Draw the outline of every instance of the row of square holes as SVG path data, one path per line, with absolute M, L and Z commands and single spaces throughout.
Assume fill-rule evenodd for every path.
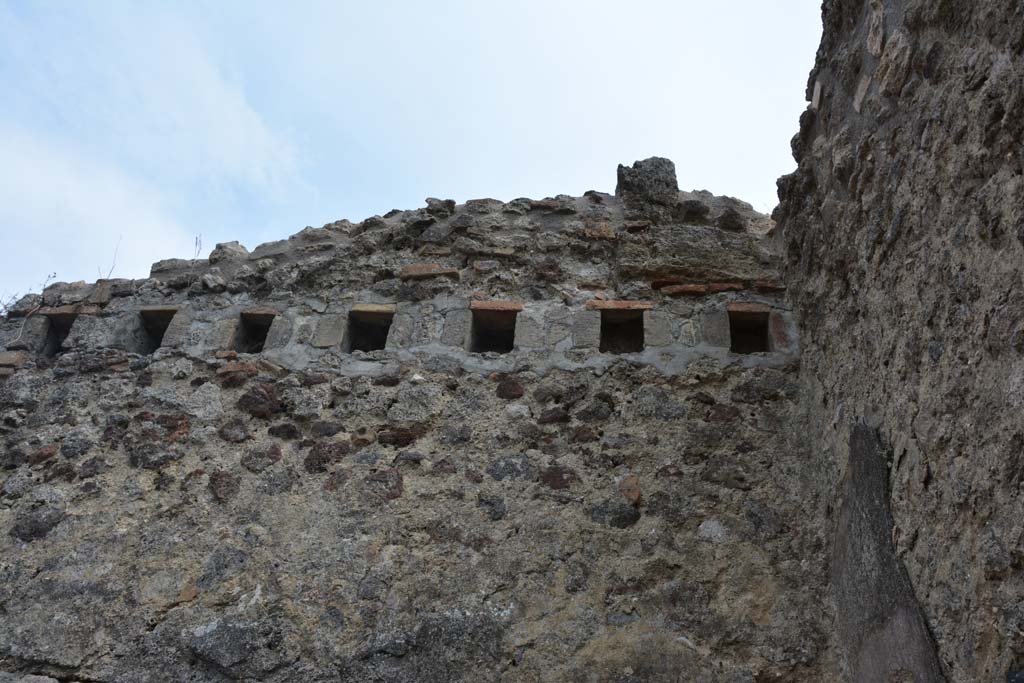
M 513 351 L 517 311 L 489 310 L 473 310 L 469 351 L 477 353 L 492 352 L 502 354 Z M 599 351 L 607 353 L 631 353 L 644 351 L 643 310 L 602 310 Z M 349 352 L 384 350 L 393 317 L 392 313 L 382 312 L 354 311 L 349 313 L 349 323 L 345 350 Z M 769 317 L 767 312 L 747 312 L 729 311 L 731 352 L 745 354 L 770 351 L 770 342 L 768 327 Z M 273 316 L 264 315 L 259 320 L 243 314 L 239 336 L 234 347 L 237 351 L 257 352 L 262 350 Z
M 513 351 L 517 311 L 473 310 L 470 351 L 478 353 L 489 352 L 504 354 Z M 632 353 L 644 350 L 643 310 L 602 310 L 599 351 L 609 353 Z M 371 351 L 384 349 L 393 317 L 393 313 L 383 312 L 351 311 L 345 351 Z M 769 351 L 768 312 L 729 312 L 731 352 L 744 354 Z M 274 317 L 272 313 L 243 313 L 231 348 L 239 352 L 256 353 L 262 351 Z M 140 312 L 146 336 L 146 350 L 151 353 L 159 347 L 175 313 L 172 308 Z M 50 356 L 56 355 L 69 332 L 75 316 L 52 316 L 44 354 Z

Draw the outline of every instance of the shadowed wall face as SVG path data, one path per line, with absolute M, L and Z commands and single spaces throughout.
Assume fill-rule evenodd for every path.
M 888 481 L 870 486 L 864 505 L 886 494 L 893 524 L 888 534 L 897 566 L 879 555 L 878 573 L 865 576 L 903 616 L 887 612 L 869 596 L 856 597 L 856 568 L 869 557 L 853 549 L 859 536 L 879 538 L 866 547 L 884 549 L 882 504 L 863 510 L 879 529 L 858 528 L 853 506 L 834 518 L 828 504 L 821 510 L 849 567 L 836 566 L 843 640 L 851 680 L 874 681 L 909 669 L 918 681 L 938 676 L 922 652 L 925 643 L 907 596 L 915 595 L 947 679 L 959 683 L 1013 680 L 1023 668 L 1024 641 L 1014 635 L 1024 623 L 1024 576 L 1020 552 L 1024 501 L 1019 453 L 1024 437 L 1024 285 L 1024 173 L 1020 148 L 1024 127 L 1024 4 L 1004 1 L 938 2 L 927 0 L 829 0 L 824 3 L 824 36 L 807 89 L 808 106 L 792 145 L 799 169 L 780 180 L 779 243 L 786 255 L 786 278 L 802 336 L 802 397 L 808 419 L 809 448 L 824 455 L 816 472 L 826 501 L 845 490 L 860 496 L 858 468 L 866 467 Z M 867 457 L 862 420 L 876 428 L 889 465 L 885 472 Z M 883 633 L 902 633 L 907 660 L 880 641 Z

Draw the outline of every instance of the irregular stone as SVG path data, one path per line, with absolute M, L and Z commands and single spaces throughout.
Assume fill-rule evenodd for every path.
M 496 391 L 496 397 L 506 400 L 512 400 L 520 398 L 524 395 L 525 391 L 522 385 L 514 379 L 507 378 L 502 380 L 497 384 Z
M 500 481 L 508 479 L 518 479 L 532 481 L 537 478 L 537 468 L 527 454 L 519 454 L 501 458 L 492 462 L 487 468 L 487 473 L 494 479 Z
M 221 426 L 217 432 L 221 439 L 230 443 L 240 443 L 249 439 L 250 435 L 247 424 L 241 418 L 234 418 Z
M 31 541 L 43 538 L 55 527 L 66 518 L 66 514 L 61 506 L 54 504 L 40 503 L 33 503 L 31 508 L 21 510 L 14 518 L 14 522 L 10 530 L 10 535 L 22 541 Z
M 277 413 L 283 412 L 284 408 L 278 398 L 273 385 L 261 383 L 253 386 L 244 393 L 237 401 L 238 408 L 255 417 L 269 420 Z
M 590 516 L 592 521 L 615 528 L 624 529 L 635 525 L 641 518 L 640 512 L 633 506 L 626 503 L 615 501 L 607 501 L 591 507 Z
M 208 488 L 218 503 L 224 503 L 228 502 L 236 496 L 240 489 L 240 483 L 238 477 L 232 473 L 222 470 L 218 470 L 211 473 L 209 477 Z
M 270 444 L 253 448 L 246 452 L 241 459 L 241 465 L 251 472 L 256 473 L 260 473 L 280 460 L 282 456 L 281 448 L 275 444 Z

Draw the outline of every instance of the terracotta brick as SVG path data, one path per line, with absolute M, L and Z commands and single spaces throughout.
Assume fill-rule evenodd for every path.
M 764 292 L 770 292 L 785 291 L 787 286 L 777 281 L 769 280 L 757 280 L 754 284 L 755 289 Z
M 510 311 L 522 311 L 524 307 L 523 303 L 508 301 L 494 301 L 489 300 L 485 301 L 470 301 L 470 310 Z
M 352 305 L 351 312 L 362 313 L 393 314 L 396 309 L 396 304 L 374 304 L 364 303 Z
M 650 286 L 651 288 L 657 290 L 672 285 L 687 284 L 686 280 L 678 277 L 664 277 L 660 278 L 651 279 Z
M 647 301 L 630 301 L 614 300 L 610 301 L 606 300 L 593 299 L 586 302 L 585 307 L 591 310 L 646 310 L 654 308 L 655 303 Z
M 709 292 L 714 293 L 729 291 L 739 291 L 744 289 L 744 284 L 740 282 L 717 282 L 713 283 L 709 283 L 708 288 Z
M 708 286 L 703 284 L 678 284 L 676 285 L 669 285 L 662 288 L 661 292 L 668 296 L 696 296 L 708 294 Z
M 765 313 L 770 312 L 771 307 L 765 304 L 744 302 L 732 302 L 727 305 L 727 310 L 731 312 L 744 313 Z
M 414 280 L 445 276 L 458 278 L 458 270 L 440 265 L 435 263 L 422 263 L 420 264 L 411 264 L 403 266 L 399 274 L 400 279 L 407 280 Z

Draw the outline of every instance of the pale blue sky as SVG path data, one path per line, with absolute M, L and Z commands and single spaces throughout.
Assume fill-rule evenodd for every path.
M 155 259 L 193 256 L 195 238 L 201 235 L 204 256 L 219 241 L 239 240 L 248 247 L 342 218 L 355 221 L 396 208 L 417 208 L 427 196 L 456 199 L 536 197 L 614 190 L 616 165 L 655 155 L 674 159 L 681 187 L 736 196 L 767 212 L 775 205 L 775 178 L 795 168 L 788 146 L 804 104 L 805 83 L 820 36 L 820 0 L 529 1 L 359 2 L 23 2 L 0 0 L 0 235 L 3 244 L 0 295 L 36 288 L 49 271 L 64 281 L 105 277 L 118 247 L 114 277 L 144 277 Z

